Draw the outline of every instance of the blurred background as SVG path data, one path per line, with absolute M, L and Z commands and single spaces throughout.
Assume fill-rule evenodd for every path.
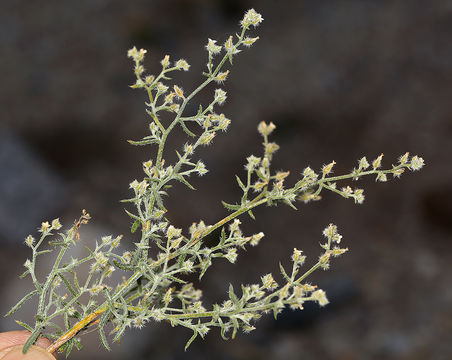
M 256 32 L 262 38 L 250 49 L 236 57 L 227 83 L 228 99 L 222 110 L 233 122 L 228 133 L 217 137 L 214 145 L 198 153 L 211 173 L 193 180 L 197 193 L 176 184 L 168 203 L 170 220 L 184 229 L 200 218 L 211 224 L 227 214 L 219 200 L 234 202 L 241 196 L 233 175 L 243 175 L 245 157 L 262 152 L 256 128 L 259 121 L 272 121 L 278 126 L 273 138 L 281 147 L 274 160 L 276 169 L 291 170 L 290 184 L 307 165 L 315 169 L 335 159 L 337 174 L 349 172 L 363 154 L 372 160 L 383 151 L 386 168 L 406 151 L 423 156 L 427 165 L 422 171 L 382 184 L 366 178 L 357 185 L 366 189 L 366 202 L 358 206 L 333 194 L 324 194 L 322 201 L 305 205 L 300 202 L 297 213 L 286 206 L 256 210 L 257 221 L 243 220 L 245 234 L 263 230 L 266 235 L 259 247 L 241 253 L 235 266 L 221 260 L 209 270 L 200 285 L 209 304 L 226 298 L 228 284 L 253 283 L 264 273 L 279 274 L 278 261 L 287 264 L 294 247 L 304 249 L 310 265 L 320 253 L 321 230 L 330 222 L 336 223 L 350 252 L 333 262 L 331 271 L 314 273 L 309 280 L 327 291 L 330 304 L 321 309 L 315 304 L 300 312 L 285 311 L 276 322 L 271 315 L 262 319 L 254 332 L 225 343 L 216 330 L 184 352 L 183 347 L 191 332 L 164 324 L 149 324 L 144 330 L 128 332 L 110 354 L 102 348 L 95 333 L 85 337 L 86 348 L 71 355 L 73 359 L 285 359 L 452 359 L 452 220 L 452 101 L 452 5 L 450 1 L 342 0 L 311 1 L 241 0 L 28 1 L 2 0 L 0 4 L 0 255 L 0 310 L 3 315 L 25 292 L 29 282 L 16 279 L 28 254 L 23 238 L 30 233 L 34 234 L 42 221 L 59 217 L 68 227 L 85 207 L 94 219 L 84 230 L 83 241 L 90 245 L 103 234 L 124 234 L 124 244 L 135 242 L 128 230 L 130 222 L 118 200 L 128 197 L 128 182 L 141 176 L 141 161 L 152 158 L 153 148 L 132 148 L 125 139 L 140 139 L 147 128 L 143 92 L 128 88 L 134 81 L 131 62 L 125 52 L 134 45 L 149 50 L 145 64 L 151 73 L 159 71 L 159 62 L 166 53 L 174 60 L 184 57 L 192 68 L 175 79 L 188 92 L 199 82 L 206 63 L 205 45 L 210 37 L 222 43 L 236 31 L 245 10 L 254 7 L 266 19 Z M 0 319 L 0 331 L 17 329 L 14 318 L 32 322 L 34 308 L 29 306 L 15 317 Z M 180 148 L 186 138 L 176 133 L 171 144 Z

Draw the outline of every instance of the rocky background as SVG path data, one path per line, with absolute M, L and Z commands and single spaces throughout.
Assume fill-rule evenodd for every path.
M 363 154 L 372 159 L 384 152 L 387 167 L 406 151 L 423 156 L 427 165 L 422 171 L 382 185 L 368 178 L 359 184 L 366 189 L 366 202 L 359 206 L 328 193 L 321 202 L 300 206 L 297 213 L 286 207 L 258 209 L 256 221 L 244 221 L 245 232 L 264 231 L 266 235 L 260 246 L 243 253 L 235 266 L 221 261 L 210 269 L 201 285 L 209 302 L 220 301 L 226 295 L 228 283 L 254 283 L 265 272 L 278 273 L 278 261 L 286 263 L 294 246 L 304 250 L 312 263 L 316 261 L 322 229 L 331 221 L 337 224 L 351 252 L 334 262 L 331 271 L 313 274 L 311 281 L 326 290 L 332 304 L 321 310 L 315 304 L 300 312 L 286 312 L 275 322 L 270 315 L 261 321 L 254 332 L 225 343 L 215 330 L 203 341 L 196 341 L 186 353 L 182 349 L 191 332 L 164 324 L 151 324 L 142 331 L 130 331 L 110 354 L 102 348 L 95 334 L 86 336 L 86 347 L 72 359 L 263 359 L 452 359 L 452 272 L 451 267 L 452 155 L 452 6 L 450 1 L 344 0 L 310 1 L 240 0 L 130 0 L 29 1 L 1 0 L 0 9 L 0 309 L 3 314 L 25 292 L 26 281 L 15 280 L 28 253 L 22 240 L 44 220 L 60 217 L 69 226 L 84 207 L 95 218 L 83 233 L 86 244 L 103 234 L 125 234 L 125 243 L 134 241 L 127 229 L 130 224 L 118 200 L 128 197 L 128 182 L 141 176 L 140 163 L 150 157 L 151 149 L 131 147 L 125 140 L 140 138 L 147 127 L 142 93 L 127 87 L 134 81 L 131 63 L 124 54 L 132 45 L 149 49 L 146 66 L 155 73 L 164 54 L 185 58 L 193 67 L 176 79 L 188 92 L 199 80 L 207 59 L 203 47 L 209 37 L 222 41 L 235 32 L 245 10 L 252 7 L 263 14 L 265 20 L 258 30 L 261 40 L 237 57 L 225 87 L 230 97 L 222 110 L 234 121 L 229 132 L 217 138 L 215 145 L 199 153 L 211 173 L 194 181 L 198 193 L 176 185 L 168 204 L 171 221 L 185 228 L 200 218 L 212 223 L 226 214 L 219 200 L 234 202 L 240 194 L 232 176 L 242 174 L 245 156 L 260 153 L 260 140 L 255 128 L 260 120 L 272 121 L 278 126 L 273 139 L 282 146 L 275 159 L 276 168 L 291 170 L 291 182 L 306 165 L 317 169 L 334 158 L 338 174 L 350 171 Z M 16 329 L 13 319 L 2 318 L 0 331 Z M 185 142 L 182 132 L 172 139 L 176 147 Z M 31 321 L 33 313 L 31 307 L 19 315 Z

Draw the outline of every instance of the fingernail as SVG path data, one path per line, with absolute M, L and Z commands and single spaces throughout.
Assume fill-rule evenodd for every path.
M 22 353 L 23 345 L 19 345 L 11 348 L 1 360 L 55 360 L 55 358 L 43 348 L 37 346 L 33 346 L 28 350 L 26 354 Z

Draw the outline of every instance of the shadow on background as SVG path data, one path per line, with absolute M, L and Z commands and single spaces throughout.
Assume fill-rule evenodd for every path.
M 173 329 L 165 324 L 150 324 L 145 330 L 129 332 L 111 354 L 101 348 L 95 334 L 86 336 L 87 347 L 72 358 L 205 359 L 452 359 L 451 217 L 452 211 L 452 107 L 450 99 L 452 91 L 452 7 L 448 1 L 287 1 L 204 1 L 184 0 L 162 1 L 72 1 L 21 2 L 5 0 L 0 2 L 0 249 L 0 310 L 4 313 L 26 290 L 16 278 L 28 253 L 22 241 L 28 233 L 35 233 L 41 221 L 59 217 L 69 226 L 84 207 L 94 216 L 83 241 L 89 244 L 105 233 L 125 233 L 125 243 L 136 241 L 127 231 L 130 224 L 118 200 L 128 197 L 128 182 L 141 176 L 140 163 L 152 156 L 152 149 L 130 147 L 125 140 L 140 138 L 147 127 L 143 94 L 128 87 L 133 81 L 132 64 L 124 55 L 132 45 L 149 49 L 146 66 L 153 73 L 166 53 L 174 59 L 185 58 L 193 67 L 175 79 L 188 92 L 200 79 L 206 63 L 205 45 L 209 37 L 223 42 L 237 27 L 245 10 L 254 6 L 266 19 L 257 32 L 261 39 L 253 47 L 236 58 L 226 88 L 229 98 L 222 111 L 234 121 L 228 134 L 219 136 L 214 146 L 199 152 L 211 174 L 195 181 L 196 193 L 177 185 L 168 201 L 170 220 L 185 228 L 202 218 L 210 224 L 226 214 L 219 201 L 235 202 L 239 195 L 233 174 L 242 174 L 245 156 L 262 151 L 256 127 L 259 120 L 272 121 L 278 126 L 273 139 L 282 146 L 275 159 L 276 169 L 290 170 L 292 183 L 306 165 L 317 169 L 334 159 L 338 174 L 350 171 L 363 154 L 373 159 L 384 151 L 386 167 L 406 151 L 424 156 L 427 166 L 420 172 L 383 185 L 368 178 L 359 184 L 366 189 L 367 200 L 361 207 L 327 193 L 321 202 L 300 206 L 297 213 L 286 207 L 258 209 L 256 221 L 244 221 L 245 232 L 264 231 L 266 235 L 261 245 L 242 254 L 234 267 L 221 261 L 208 272 L 201 286 L 209 303 L 225 298 L 228 284 L 255 283 L 264 272 L 278 273 L 278 261 L 287 262 L 294 247 L 303 249 L 313 264 L 320 252 L 321 231 L 330 221 L 337 224 L 351 252 L 334 262 L 331 271 L 314 274 L 310 280 L 327 290 L 331 304 L 321 310 L 314 304 L 302 312 L 285 311 L 277 322 L 270 315 L 257 324 L 257 331 L 225 343 L 215 331 L 183 353 L 184 342 L 192 335 L 185 329 Z M 2 331 L 17 329 L 12 318 L 4 318 L 0 324 Z M 183 133 L 176 134 L 171 143 L 180 148 L 186 139 Z M 32 307 L 19 315 L 24 321 L 33 319 Z M 210 92 L 196 99 L 206 103 Z

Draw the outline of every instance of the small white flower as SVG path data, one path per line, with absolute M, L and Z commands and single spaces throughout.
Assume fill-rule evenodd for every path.
M 168 86 L 166 86 L 162 83 L 160 81 L 157 85 L 157 91 L 160 93 L 164 93 L 168 90 Z
M 216 134 L 214 133 L 216 132 L 206 132 L 201 135 L 199 139 L 199 143 L 202 145 L 208 145 L 212 141 Z
M 59 230 L 62 226 L 58 218 L 53 220 L 51 225 L 52 229 L 57 230 Z
M 263 232 L 259 232 L 261 233 L 255 234 L 253 235 L 250 241 L 251 246 L 257 246 L 262 238 L 264 237 L 264 233 Z
M 215 92 L 214 98 L 215 102 L 219 104 L 220 105 L 224 103 L 227 97 L 226 95 L 227 93 L 222 89 L 216 89 Z
M 423 158 L 419 157 L 416 155 L 412 157 L 410 166 L 411 168 L 411 170 L 415 171 L 419 170 L 424 166 L 424 162 Z
M 273 289 L 277 287 L 278 285 L 272 276 L 272 274 L 270 273 L 261 277 L 262 284 L 265 289 Z
M 312 296 L 313 300 L 317 301 L 320 306 L 324 306 L 328 304 L 329 302 L 326 296 L 326 292 L 320 289 L 315 291 L 314 291 L 311 296 Z
M 380 171 L 377 175 L 376 181 L 385 182 L 387 181 L 387 175 L 385 173 L 381 172 Z
M 185 59 L 181 59 L 177 61 L 175 65 L 178 69 L 181 69 L 185 71 L 188 71 L 190 66 Z
M 205 175 L 208 171 L 205 166 L 205 165 L 202 161 L 198 161 L 194 169 L 200 176 Z
M 35 241 L 35 239 L 30 235 L 28 235 L 25 240 L 25 242 L 27 246 L 32 247 L 34 245 Z
M 148 51 L 144 49 L 140 49 L 139 52 L 135 46 L 132 49 L 128 50 L 127 57 L 131 58 L 135 61 L 138 62 L 143 61 L 144 57 L 147 52 Z
M 45 233 L 51 230 L 51 226 L 47 220 L 46 222 L 42 222 L 41 227 L 38 232 Z
M 318 175 L 309 167 L 306 167 L 303 172 L 303 176 L 312 181 L 315 181 L 317 179 Z
M 269 135 L 275 130 L 276 126 L 273 122 L 270 122 L 270 124 L 268 124 L 263 121 L 261 121 L 258 126 L 258 132 L 263 136 L 267 136 Z
M 261 14 L 257 13 L 254 9 L 250 9 L 245 13 L 244 17 L 241 21 L 240 23 L 242 27 L 242 28 L 246 28 L 250 26 L 254 26 L 255 27 L 257 26 L 264 20 Z
M 229 262 L 234 263 L 236 260 L 238 255 L 237 254 L 237 249 L 235 248 L 230 248 L 224 256 Z
M 247 158 L 247 165 L 244 167 L 249 171 L 251 171 L 258 167 L 261 161 L 261 158 L 257 157 L 253 155 L 252 155 Z
M 210 53 L 214 54 L 218 54 L 221 50 L 221 46 L 217 45 L 216 44 L 217 41 L 209 38 L 208 41 L 208 45 L 207 43 L 206 48 Z
M 166 235 L 169 240 L 170 240 L 175 237 L 179 237 L 181 234 L 182 229 L 175 228 L 173 225 L 170 225 L 167 230 L 167 234 Z
M 370 165 L 367 160 L 366 157 L 362 157 L 359 161 L 359 167 L 360 171 L 362 169 L 367 169 Z

